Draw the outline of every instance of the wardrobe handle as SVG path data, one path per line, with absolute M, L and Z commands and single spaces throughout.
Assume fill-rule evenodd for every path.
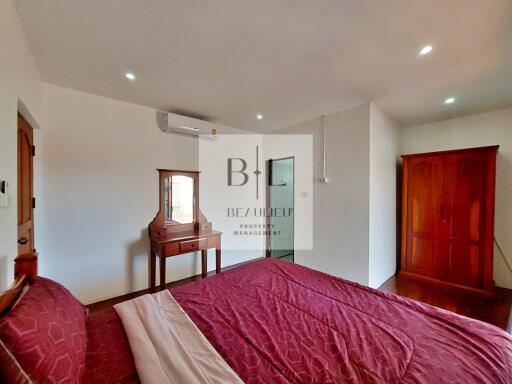
M 445 206 L 445 210 L 444 215 L 445 213 L 445 219 L 449 219 L 451 215 L 451 206 L 447 204 Z
M 450 209 L 450 207 L 446 204 L 444 204 L 440 206 L 439 213 L 439 217 L 444 220 L 447 220 L 449 215 Z

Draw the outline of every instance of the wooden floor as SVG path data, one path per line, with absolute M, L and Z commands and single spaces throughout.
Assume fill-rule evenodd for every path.
M 472 318 L 486 322 L 495 325 L 512 333 L 512 290 L 499 288 L 496 297 L 487 297 L 470 293 L 457 289 L 440 287 L 402 277 L 394 276 L 384 283 L 379 290 L 396 294 L 429 304 L 438 307 Z

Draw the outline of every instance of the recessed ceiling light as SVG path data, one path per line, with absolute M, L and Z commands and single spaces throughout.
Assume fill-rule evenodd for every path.
M 258 120 L 262 120 L 263 118 L 263 114 L 259 113 L 256 115 L 256 117 Z
M 426 55 L 430 53 L 432 50 L 434 48 L 430 45 L 426 45 L 428 46 L 425 46 L 420 50 L 419 55 Z
M 134 78 L 136 78 L 134 74 L 130 72 L 129 72 L 125 74 L 125 77 L 130 80 L 132 81 L 136 79 Z
M 450 98 L 446 98 L 444 102 L 444 104 L 451 104 L 455 102 L 455 98 L 453 97 L 448 97 Z

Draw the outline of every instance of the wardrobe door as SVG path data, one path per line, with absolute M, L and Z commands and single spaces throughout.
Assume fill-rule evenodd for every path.
M 478 288 L 483 288 L 483 279 L 482 272 L 484 268 L 485 225 L 486 207 L 485 200 L 487 176 L 487 156 L 485 152 L 479 151 L 469 151 L 445 156 L 444 202 L 441 208 L 440 233 L 439 242 L 445 256 L 442 279 L 457 284 Z
M 442 169 L 443 165 L 442 159 L 438 156 L 423 156 L 421 157 L 412 157 L 406 160 L 404 167 L 406 195 L 404 199 L 406 203 L 406 248 L 405 263 L 404 269 L 411 273 L 432 277 L 437 277 L 439 273 L 439 253 L 437 241 L 438 231 L 438 219 L 439 203 L 442 191 L 443 177 Z

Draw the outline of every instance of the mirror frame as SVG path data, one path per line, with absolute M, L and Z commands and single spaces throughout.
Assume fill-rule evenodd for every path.
M 167 233 L 193 231 L 200 229 L 201 215 L 199 207 L 199 171 L 185 171 L 177 170 L 157 169 L 159 173 L 159 211 L 152 224 L 154 223 L 153 229 L 156 230 L 156 235 L 163 235 Z M 186 176 L 192 178 L 194 182 L 194 221 L 191 223 L 187 223 L 183 224 L 177 223 L 169 218 L 165 217 L 165 180 L 173 176 Z

